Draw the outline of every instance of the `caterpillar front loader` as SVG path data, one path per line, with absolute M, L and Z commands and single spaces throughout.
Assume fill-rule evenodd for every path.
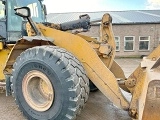
M 114 36 L 112 30 L 112 17 L 108 14 L 105 13 L 101 21 L 101 38 L 99 42 L 90 37 L 79 34 L 77 31 L 73 33 L 67 30 L 72 30 L 82 28 L 82 31 L 87 31 L 90 27 L 92 23 L 88 15 L 82 15 L 78 20 L 66 23 L 58 24 L 45 22 L 46 9 L 41 0 L 1 0 L 0 5 L 4 7 L 2 11 L 4 10 L 4 18 L 0 21 L 1 31 L 0 33 L 1 37 L 0 46 L 0 86 L 1 90 L 6 90 L 6 94 L 7 96 L 11 94 L 15 97 L 15 100 L 20 109 L 29 120 L 69 120 L 76 119 L 76 115 L 83 109 L 89 95 L 89 81 L 93 82 L 94 84 L 114 105 L 127 111 L 132 118 L 140 120 L 160 120 L 160 113 L 159 115 L 160 106 L 160 46 L 155 49 L 148 57 L 144 58 L 138 68 L 127 78 L 126 78 L 122 69 L 114 60 L 115 54 L 115 45 Z M 127 101 L 120 89 L 124 90 L 131 93 L 132 97 L 131 101 Z M 16 15 L 13 14 L 15 9 Z

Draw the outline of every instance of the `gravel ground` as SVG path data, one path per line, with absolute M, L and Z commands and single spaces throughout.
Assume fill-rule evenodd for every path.
M 122 110 L 114 106 L 99 90 L 98 92 L 92 93 L 90 93 L 89 99 L 86 105 L 86 106 L 79 116 L 78 115 L 77 120 L 130 120 L 132 119 L 128 116 L 128 112 Z M 5 94 L 0 94 L 0 120 L 25 120 L 25 118 L 21 112 L 19 111 L 17 106 L 16 105 L 12 96 L 6 97 Z M 116 60 L 122 68 L 124 70 L 125 74 L 127 77 L 133 72 L 140 62 L 142 60 L 138 59 L 116 59 Z M 130 94 L 123 92 L 127 97 L 128 98 L 130 98 Z

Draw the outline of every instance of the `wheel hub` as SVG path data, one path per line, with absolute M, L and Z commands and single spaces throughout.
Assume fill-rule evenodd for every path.
M 22 84 L 22 89 L 23 95 L 26 101 L 30 107 L 37 111 L 44 112 L 42 111 L 47 111 L 51 106 L 54 100 L 54 90 L 50 81 L 47 76 L 43 73 L 39 71 L 35 70 L 33 70 L 29 72 L 24 76 Z

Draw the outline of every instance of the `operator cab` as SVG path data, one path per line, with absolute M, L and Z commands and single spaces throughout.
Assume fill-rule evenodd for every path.
M 25 35 L 25 30 L 24 32 L 26 21 L 24 19 L 16 15 L 14 9 L 16 8 L 23 7 L 25 6 L 30 8 L 31 14 L 31 18 L 32 18 L 34 22 L 45 22 L 46 17 L 45 19 L 46 12 L 42 3 L 43 0 L 0 0 L 0 41 L 4 41 L 8 43 L 14 43 L 23 35 Z

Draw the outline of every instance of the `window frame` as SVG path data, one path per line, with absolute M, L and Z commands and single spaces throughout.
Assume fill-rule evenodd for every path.
M 148 50 L 141 50 L 138 48 L 139 51 L 149 51 L 150 49 L 150 36 L 139 36 L 139 44 L 140 46 L 140 41 L 148 41 Z M 148 37 L 148 40 L 140 40 L 141 37 Z
M 135 36 L 124 36 L 124 51 L 126 51 L 133 52 L 135 49 Z M 125 47 L 126 43 L 125 45 L 126 42 L 126 39 L 125 38 L 127 37 L 133 37 L 133 50 L 126 50 Z
M 117 37 L 118 39 L 119 45 L 119 49 L 117 49 L 119 50 L 115 49 L 116 52 L 120 51 L 120 36 L 115 36 L 114 35 L 114 39 Z M 115 47 L 116 45 L 116 39 L 115 41 Z

